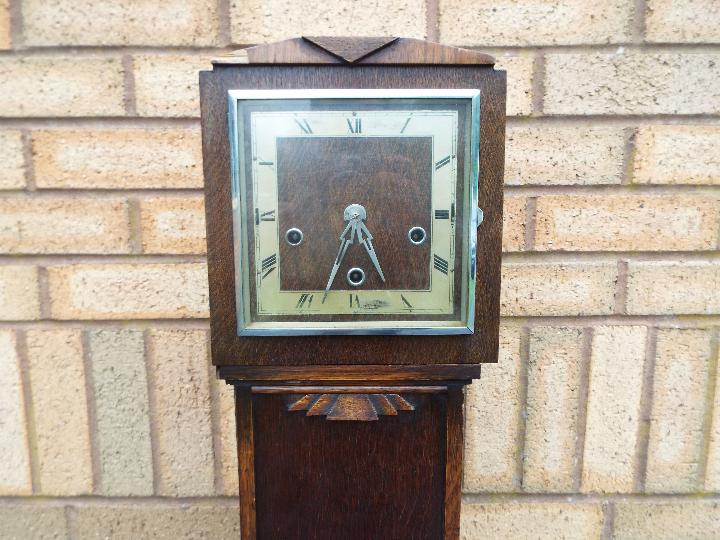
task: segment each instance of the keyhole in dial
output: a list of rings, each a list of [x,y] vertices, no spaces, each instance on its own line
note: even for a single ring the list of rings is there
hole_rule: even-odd
[[[285,237],[287,243],[292,246],[297,246],[302,242],[303,238],[303,234],[301,230],[297,228],[291,228],[286,232]]]
[[[365,282],[366,276],[364,271],[361,268],[355,267],[349,270],[347,274],[347,279],[348,283],[352,286],[357,287],[361,285]]]
[[[422,227],[416,226],[411,228],[408,232],[408,238],[412,244],[416,245],[420,245],[424,242],[426,238],[426,232]]]

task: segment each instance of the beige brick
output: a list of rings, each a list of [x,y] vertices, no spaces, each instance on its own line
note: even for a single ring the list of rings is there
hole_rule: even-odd
[[[52,317],[59,319],[115,319],[138,318],[188,318],[208,316],[208,300],[207,267],[205,263],[179,263],[175,264],[84,264],[49,267],[48,274]]]
[[[141,55],[133,57],[136,103],[137,113],[141,116],[164,117],[200,117],[198,79],[198,70],[211,68],[208,56],[168,55]]]
[[[546,56],[546,67],[544,110],[546,114],[584,115],[629,114],[712,114],[720,112],[720,87],[709,82],[716,80],[720,54],[714,53],[678,53],[674,52],[632,53],[619,52],[614,54],[604,53],[580,54],[550,54]]]
[[[153,476],[148,393],[144,356],[144,343],[142,330],[117,330],[111,329],[92,332],[89,339],[97,432],[96,436],[100,463],[99,494],[115,496],[153,495]]]
[[[587,412],[582,479],[582,492],[632,492],[634,485],[634,464],[637,435],[640,419],[643,370],[645,355],[646,328],[634,326],[609,326],[595,328],[592,345],[589,394],[587,404]]]
[[[720,493],[720,390],[720,351],[716,351],[714,370],[707,375],[715,378],[715,401],[712,405],[711,419],[707,462],[707,469],[705,473],[705,490]],[[714,366],[711,360],[710,366]]]
[[[14,332],[10,330],[0,330],[0,387],[2,391],[0,395],[0,454],[3,460],[3,464],[0,468],[0,495],[29,495],[32,491],[29,460],[28,437],[26,429],[26,415],[24,403],[23,387],[16,347],[16,337]]]
[[[63,540],[70,538],[65,515],[65,510],[62,506],[42,504],[1,504],[0,509],[0,522],[2,526],[0,532],[3,540]]]
[[[239,485],[236,430],[235,414],[234,387],[225,383],[225,381],[215,378],[213,382],[215,389],[214,393],[216,416],[219,420],[219,441],[220,448],[216,450],[221,470],[222,495],[238,496]]]
[[[189,197],[173,197],[145,199],[140,201],[140,215],[142,232],[143,252],[150,253],[201,254],[206,253],[204,201],[202,196],[193,196]]]
[[[590,0],[536,0],[510,1],[489,3],[481,0],[440,0],[440,18],[439,22],[441,41],[459,45],[492,46],[555,45],[626,42],[630,36],[630,21],[632,14],[632,5],[622,0],[609,0],[603,4],[603,10],[597,10],[597,5]]]
[[[77,524],[78,538],[85,540],[128,539],[179,540],[204,539],[236,540],[240,535],[237,501],[226,502],[169,504],[145,503],[123,503],[85,505],[77,508]]]
[[[211,495],[214,491],[214,469],[209,384],[209,360],[206,331],[201,330],[152,330],[149,335],[149,347],[148,364],[151,375],[154,396],[153,410],[156,435],[158,463],[158,494],[170,496],[192,496]]]
[[[645,485],[646,491],[665,493],[692,492],[702,487],[699,476],[703,449],[703,426],[705,401],[708,378],[708,368],[711,334],[705,330],[662,329],[658,331],[650,424],[647,468]]]
[[[160,128],[138,129],[116,128],[108,129],[66,130],[60,129],[34,132],[32,136],[35,174],[37,186],[43,188],[118,189],[153,188],[194,188],[203,186],[201,145],[199,129],[193,128]]]
[[[525,435],[523,489],[532,492],[572,492],[574,464],[577,458],[575,454],[578,425],[578,411],[583,344],[582,330],[573,328],[536,327],[532,329],[529,346],[528,389]]]
[[[503,265],[502,274],[501,311],[504,316],[566,316],[611,314],[613,310],[615,282],[617,277],[616,265],[608,263],[508,263]]]
[[[421,0],[376,0],[372,2],[358,2],[351,0],[337,0],[331,3],[314,0],[303,2],[291,0],[231,0],[230,6],[232,42],[241,44],[268,42],[306,35],[311,36],[398,36],[418,38],[425,38],[425,3]]]
[[[23,153],[23,145],[21,132],[13,130],[2,130],[0,133],[0,161],[3,165],[0,171],[0,190],[11,189],[22,189],[26,186],[25,173],[25,159]]]
[[[11,48],[11,30],[10,9],[9,0],[0,0],[0,49],[7,49]]]
[[[513,197],[507,196],[504,198],[503,219],[503,252],[523,251],[525,245],[525,213],[527,202],[527,197]]]
[[[38,269],[33,266],[0,266],[0,320],[30,320],[40,318],[40,308],[38,284]]]
[[[629,263],[628,278],[627,309],[629,314],[720,314],[720,263],[716,261],[649,261]]]
[[[635,502],[629,501],[617,503],[615,507],[614,538],[618,540],[649,538],[656,540],[675,540],[679,539],[696,540],[714,540],[720,537],[720,503],[716,500],[691,499],[687,501],[671,501]]]
[[[533,111],[533,80],[534,60],[533,56],[526,55],[524,56],[497,56],[495,68],[507,71],[507,102],[506,107],[507,115],[512,116],[525,116],[530,115]]]
[[[29,330],[27,336],[28,360],[37,445],[40,491],[46,495],[75,495],[91,493],[93,488],[90,441],[82,344],[80,330]]]
[[[77,45],[217,45],[218,17],[215,2],[208,0],[166,0],[162,2],[123,0],[24,0],[23,5],[24,39],[27,45],[36,46]]]
[[[23,197],[0,200],[0,252],[11,253],[124,253],[130,252],[129,235],[129,219],[127,200],[118,198],[105,198],[101,199],[60,197],[44,198]]]
[[[601,504],[597,503],[537,502],[506,502],[470,503],[462,505],[461,520],[461,540],[481,540],[489,539],[498,540],[537,539],[600,538],[603,520]]]
[[[0,58],[0,94],[3,98],[0,102],[0,116],[10,117],[99,116],[118,116],[124,114],[123,68],[119,58],[112,58],[84,55],[68,57],[30,56],[26,57],[6,56]]]
[[[688,43],[701,43],[705,42],[718,43],[720,39],[720,5],[714,0],[648,0],[645,18],[645,36],[647,41],[653,42]]]
[[[499,363],[484,366],[482,381],[474,381],[467,391],[464,467],[464,490],[471,492],[510,492],[518,489],[520,480],[517,474],[517,450],[520,436],[519,429],[520,411],[522,407],[520,381],[521,362],[520,353],[520,330],[516,328],[502,327],[500,331],[500,344]]]
[[[647,126],[639,129],[635,142],[636,154],[633,163],[633,179],[634,183],[653,184],[703,184],[720,185],[720,161],[717,157],[717,150],[720,146],[720,127],[714,126]]]
[[[720,226],[720,196],[696,195],[663,195],[659,196],[617,195],[602,194],[593,196],[540,196],[537,201],[535,249],[539,251],[549,250],[586,251],[628,251],[713,250],[717,245]]]
[[[714,372],[708,375],[714,377],[716,386],[715,393],[714,404],[712,404],[711,422],[709,438],[708,452],[705,485],[705,490],[711,492],[720,492],[720,391],[718,391],[720,380],[720,352],[719,350],[714,360],[716,364]]]
[[[507,129],[506,151],[505,184],[510,185],[576,185],[618,184],[622,181],[624,148],[624,138],[622,129],[613,128],[557,127],[544,125],[539,127],[525,126],[512,126]]]

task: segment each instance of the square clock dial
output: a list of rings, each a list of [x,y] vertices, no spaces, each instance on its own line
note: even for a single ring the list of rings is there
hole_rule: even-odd
[[[470,334],[473,328],[477,211],[479,92],[471,90],[269,90],[230,92],[230,132],[232,163],[232,184],[238,327],[238,335],[388,334]]]

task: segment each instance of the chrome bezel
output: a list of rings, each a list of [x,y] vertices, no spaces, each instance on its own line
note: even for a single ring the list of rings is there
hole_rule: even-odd
[[[478,196],[480,112],[480,91],[475,89],[302,89],[298,90],[228,90],[228,118],[231,164],[231,174],[237,327],[237,336],[292,336],[315,335],[453,335],[470,334],[474,333],[478,212]],[[460,311],[465,323],[447,325],[445,321],[347,321],[330,323],[322,322],[281,322],[245,324],[244,303],[241,291],[249,289],[249,284],[241,271],[243,260],[243,232],[240,216],[240,170],[244,167],[243,156],[239,150],[238,115],[238,102],[247,100],[332,99],[467,99],[471,101],[470,123],[468,200],[464,201],[468,205],[466,274],[467,278],[467,297]]]

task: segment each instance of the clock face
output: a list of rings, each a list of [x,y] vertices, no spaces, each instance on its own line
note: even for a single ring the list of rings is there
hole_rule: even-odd
[[[470,333],[473,309],[477,151],[473,130],[478,100],[476,92],[460,91],[458,96],[418,95],[418,91],[381,98],[390,91],[302,91],[231,92],[231,138],[233,142],[233,190],[237,304],[240,335],[338,333]]]

